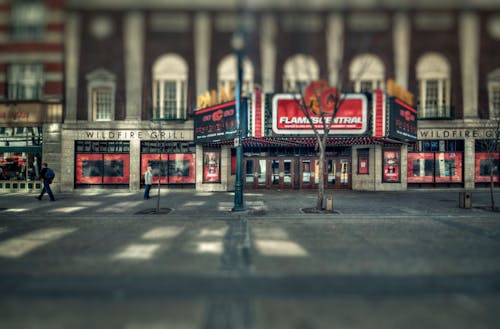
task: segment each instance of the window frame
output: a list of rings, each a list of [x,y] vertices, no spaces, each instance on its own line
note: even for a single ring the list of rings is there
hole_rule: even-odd
[[[44,68],[43,64],[39,63],[10,63],[7,68],[7,100],[14,101],[39,101],[43,99],[44,95],[44,87],[45,83]],[[34,97],[28,97],[24,94],[32,88]],[[35,68],[32,70],[33,76],[26,74],[28,67]],[[30,87],[30,82],[32,82]]]
[[[385,89],[385,65],[379,57],[368,53],[359,55],[353,58],[349,67],[349,71],[350,79],[352,83],[354,92],[371,92],[376,89]],[[364,90],[363,85],[368,83],[371,84],[370,90]]]
[[[418,90],[417,97],[417,104],[418,114],[420,119],[429,119],[450,118],[452,114],[450,101],[451,99],[451,71],[449,61],[442,55],[438,53],[429,53],[421,56],[416,65],[416,74]],[[437,103],[433,106],[428,105],[427,97],[428,95],[428,84],[431,82],[437,84],[436,88],[437,94]]]
[[[316,60],[311,56],[303,54],[298,54],[290,57],[283,63],[283,92],[290,92],[295,93],[300,92],[302,93],[310,82],[313,81],[319,80],[320,72],[319,66]]]
[[[13,1],[12,8],[10,14],[11,18],[9,35],[10,35],[11,40],[22,41],[40,40],[43,36],[45,30],[47,11],[45,4],[41,1],[28,1]],[[26,18],[27,13],[35,13],[38,15],[33,22],[28,22],[31,20]]]
[[[98,69],[86,75],[87,82],[88,108],[88,121],[99,122],[115,121],[115,116],[116,78],[114,74],[104,69]],[[98,90],[102,90],[106,89],[110,90],[110,99],[111,101],[109,118],[98,118],[96,105],[95,100],[95,94]]]
[[[159,57],[155,62],[152,68],[152,111],[151,115],[153,119],[160,120],[185,120],[187,116],[187,95],[188,75],[189,69],[186,61],[180,55],[170,53]],[[175,111],[171,111],[167,112],[165,95],[167,82],[175,84],[175,96],[174,100],[175,106]]]
[[[489,118],[492,119],[500,119],[500,68],[491,72],[488,76],[487,86],[488,92],[488,96]],[[495,93],[498,93],[498,106],[499,107],[495,108]]]

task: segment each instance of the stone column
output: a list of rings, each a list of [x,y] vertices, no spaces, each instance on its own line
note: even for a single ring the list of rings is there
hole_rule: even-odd
[[[466,138],[464,141],[464,163],[463,161],[464,169],[464,189],[474,189],[475,185],[474,181],[475,177],[475,138]]]
[[[49,167],[55,171],[56,175],[52,189],[56,192],[60,191],[61,187],[60,178],[61,169],[63,168],[61,165],[61,144],[62,124],[58,123],[52,123],[48,124],[43,124],[43,140],[42,155],[43,153],[42,163],[47,162]]]
[[[144,52],[144,15],[139,12],[131,12],[126,15],[124,21],[124,50],[126,98],[126,121],[139,121],[141,118],[142,102],[143,74]]]
[[[66,192],[70,192],[74,190],[75,164],[75,138],[73,130],[68,130],[66,129],[62,131],[61,154],[62,154],[61,161],[60,181],[60,185],[61,191]]]
[[[266,14],[262,17],[261,24],[261,34],[260,38],[261,56],[261,63],[262,89],[264,93],[274,92],[276,68],[276,46],[275,39],[277,31],[277,25],[275,17],[271,14]]]
[[[394,17],[393,36],[395,63],[395,78],[397,83],[405,89],[408,89],[409,70],[410,28],[409,18],[407,14],[403,13],[397,13]]]
[[[130,142],[130,181],[129,188],[131,191],[135,191],[140,190],[141,174],[142,176],[140,165],[140,158],[141,160],[140,151],[140,139],[131,139]]]
[[[344,36],[344,22],[343,18],[341,14],[332,14],[328,17],[327,24],[326,36],[327,54],[327,60],[329,79],[329,85],[334,86],[340,87],[339,84],[341,81],[339,76],[343,58]]]
[[[463,119],[478,119],[478,95],[479,79],[478,75],[479,61],[479,20],[476,13],[466,12],[461,15],[459,20],[460,54],[462,77],[463,112]]]
[[[78,14],[74,13],[68,13],[65,25],[65,87],[66,91],[65,96],[65,122],[75,122],[77,117],[77,101],[78,79],[79,52],[80,48],[80,18]]]
[[[196,90],[197,96],[203,94],[209,90],[210,53],[211,39],[211,21],[209,13],[199,13],[195,16],[194,27],[194,47],[195,57],[196,79]]]

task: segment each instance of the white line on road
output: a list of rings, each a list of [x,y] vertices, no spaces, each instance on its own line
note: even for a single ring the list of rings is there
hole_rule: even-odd
[[[9,258],[18,258],[39,247],[61,238],[75,231],[77,228],[54,228],[52,229],[43,229],[25,234],[24,235],[6,240],[0,243],[0,257]]]

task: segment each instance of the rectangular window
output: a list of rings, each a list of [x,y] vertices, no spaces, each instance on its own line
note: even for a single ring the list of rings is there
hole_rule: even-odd
[[[44,78],[43,75],[43,64],[12,64],[8,66],[7,75],[8,92],[7,96],[9,100],[41,100],[43,93]]]
[[[177,109],[177,90],[175,81],[164,81],[164,96],[163,100],[164,104],[163,109],[164,107],[164,114],[163,118],[169,119],[173,119],[176,117]]]
[[[104,88],[100,87],[102,88],[97,88],[93,89],[92,94],[93,109],[94,117],[94,121],[107,121],[112,120],[112,109],[113,105],[112,92],[111,88]]]
[[[369,174],[369,149],[358,149],[358,174],[362,175],[366,175]]]
[[[205,151],[203,161],[203,182],[206,183],[216,182],[220,182],[220,151]]]
[[[401,181],[400,176],[400,150],[383,150],[383,183],[396,183]]]
[[[436,80],[428,80],[426,81],[425,100],[425,117],[438,117],[439,92],[438,91],[438,81]]]
[[[11,13],[11,20],[10,35],[13,40],[39,40],[43,36],[45,17],[45,7],[43,1],[13,1],[13,5]]]
[[[494,87],[492,91],[492,101],[493,111],[492,111],[495,118],[500,118],[500,87]]]
[[[373,90],[373,86],[372,81],[361,81],[360,84],[360,92],[371,92]]]

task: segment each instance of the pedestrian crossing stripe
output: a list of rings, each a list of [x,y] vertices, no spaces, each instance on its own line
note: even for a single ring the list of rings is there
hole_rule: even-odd
[[[25,255],[31,251],[39,247],[61,238],[75,231],[77,228],[52,228],[50,229],[43,229],[28,233],[0,242],[0,257],[7,258],[18,258]]]

